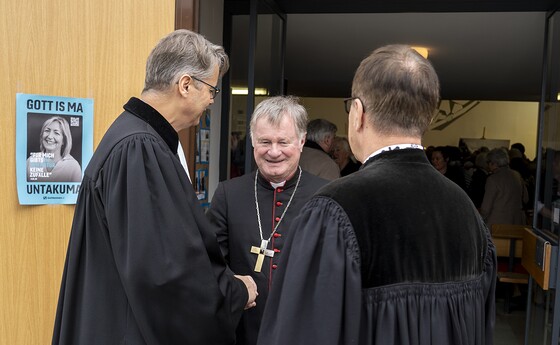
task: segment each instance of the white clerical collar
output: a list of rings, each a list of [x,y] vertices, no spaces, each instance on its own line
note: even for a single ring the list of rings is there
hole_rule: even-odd
[[[270,182],[271,186],[275,189],[279,187],[283,187],[285,185],[286,181],[285,181],[278,183]]]
[[[179,144],[177,148],[177,154],[184,169],[188,177],[190,182],[192,183],[192,180],[191,180],[188,167],[184,152],[182,148],[180,141]]]
[[[368,156],[364,163],[366,162],[373,157],[382,153],[383,152],[391,151],[395,150],[404,149],[418,149],[422,150],[424,149],[422,145],[414,144],[394,144],[396,145],[391,145],[383,147],[377,150]]]

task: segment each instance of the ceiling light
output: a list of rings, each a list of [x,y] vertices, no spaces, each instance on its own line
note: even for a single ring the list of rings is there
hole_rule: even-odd
[[[424,47],[416,46],[412,46],[411,48],[415,50],[422,56],[426,59],[428,58],[428,49]]]
[[[237,87],[232,87],[232,92],[231,90],[232,95],[248,95],[248,90],[247,88]],[[268,95],[268,92],[266,88],[255,88],[255,95]]]

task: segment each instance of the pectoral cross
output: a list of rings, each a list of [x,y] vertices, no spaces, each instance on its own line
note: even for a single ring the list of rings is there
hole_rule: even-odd
[[[267,249],[268,242],[267,240],[263,240],[262,239],[260,248],[255,246],[251,246],[251,253],[256,254],[258,255],[254,270],[256,272],[261,272],[261,270],[264,259],[265,256],[272,257],[274,256],[274,251],[272,250]]]

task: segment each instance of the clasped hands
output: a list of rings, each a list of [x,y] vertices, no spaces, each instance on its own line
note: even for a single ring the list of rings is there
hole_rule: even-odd
[[[242,281],[245,285],[247,289],[248,293],[248,300],[245,307],[245,310],[253,307],[256,306],[256,298],[258,295],[257,286],[255,282],[251,276],[245,275],[234,275],[234,276]]]

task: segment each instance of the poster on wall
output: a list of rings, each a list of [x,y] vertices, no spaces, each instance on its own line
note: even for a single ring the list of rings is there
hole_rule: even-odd
[[[201,117],[196,130],[196,148],[195,181],[194,186],[196,194],[201,206],[205,209],[209,208],[208,195],[208,176],[210,149],[210,111],[208,108]]]
[[[209,163],[210,147],[210,109],[207,109],[201,117],[199,121],[199,124],[196,129],[196,163],[205,165]]]
[[[200,156],[199,154],[199,163],[203,164],[207,164],[209,163],[210,145],[210,131],[207,129],[202,129],[201,127],[198,134],[199,142],[198,144]]]
[[[199,201],[202,201],[207,199],[207,179],[208,173],[207,169],[197,169],[196,171],[195,182],[195,192]]]
[[[23,205],[58,204],[75,204],[84,170],[93,154],[93,99],[60,97],[17,93],[16,98],[16,177],[19,203]]]

